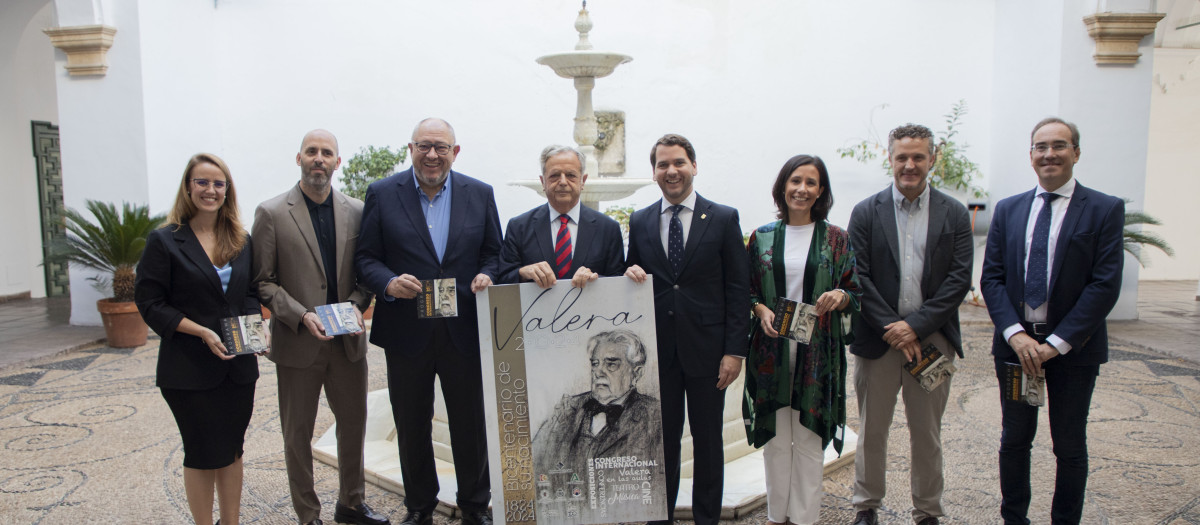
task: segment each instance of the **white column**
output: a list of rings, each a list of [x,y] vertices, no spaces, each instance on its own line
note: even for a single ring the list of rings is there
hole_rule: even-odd
[[[66,55],[57,50],[55,71],[62,154],[65,205],[82,212],[86,200],[91,199],[119,203],[126,201],[141,204],[148,203],[145,118],[143,99],[138,2],[97,3],[74,0],[56,0],[59,25],[105,24],[119,29],[107,56],[109,67],[104,77],[72,77],[64,70]],[[92,273],[74,265],[71,270],[72,324],[97,325],[101,322],[94,302],[103,297],[86,280]]]

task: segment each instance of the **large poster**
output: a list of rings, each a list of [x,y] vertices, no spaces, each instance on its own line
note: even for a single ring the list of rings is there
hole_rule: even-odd
[[[494,515],[498,524],[587,524],[661,520],[666,518],[665,484],[652,282],[637,284],[624,277],[601,278],[580,289],[563,280],[544,290],[531,283],[490,287],[477,296]]]

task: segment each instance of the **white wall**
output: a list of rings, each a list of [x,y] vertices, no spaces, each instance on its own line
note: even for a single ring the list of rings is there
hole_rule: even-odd
[[[1200,193],[1200,166],[1197,162],[1196,151],[1200,141],[1200,49],[1154,49],[1154,80],[1151,90],[1151,122],[1149,132],[1149,152],[1144,210],[1162,221],[1164,226],[1147,228],[1163,237],[1176,250],[1173,258],[1153,248],[1142,251],[1148,265],[1141,273],[1142,279],[1182,279],[1193,280],[1200,276],[1200,239],[1196,232],[1196,200]]]
[[[304,132],[322,126],[338,135],[344,160],[366,145],[406,144],[414,124],[425,116],[442,116],[455,125],[462,150],[455,168],[496,185],[501,217],[508,218],[536,205],[540,198],[530,190],[508,186],[507,181],[537,176],[537,153],[548,143],[571,143],[575,96],[571,83],[533,61],[539,56],[573,49],[578,2],[545,0],[518,5],[457,0],[432,4],[375,0],[329,8],[325,2],[268,0],[256,2],[193,3],[186,6],[142,4],[143,35],[152,206],[168,207],[184,161],[194,151],[209,148],[230,162],[247,220],[257,202],[283,191],[298,179],[294,156]],[[629,175],[647,178],[649,145],[664,132],[682,132],[696,143],[700,163],[699,192],[742,209],[745,231],[773,217],[768,188],[779,167],[791,155],[804,152],[824,156],[834,173],[834,223],[846,224],[852,204],[888,182],[878,168],[837,159],[835,149],[865,135],[870,108],[885,102],[892,106],[876,115],[875,125],[884,131],[911,119],[940,129],[943,115],[961,97],[972,106],[962,135],[974,160],[986,164],[989,158],[985,132],[991,109],[990,65],[976,55],[991,56],[991,25],[963,25],[958,20],[990,20],[992,4],[945,1],[912,3],[864,2],[871,18],[843,7],[769,2],[638,2],[627,0],[591,5],[595,48],[631,54],[635,59],[596,83],[596,107],[626,110]],[[189,113],[214,112],[219,130],[191,130],[163,145],[157,135],[190,124]],[[642,207],[657,199],[657,189],[649,186],[625,202]],[[198,29],[181,32],[176,21],[181,16],[199,21]],[[212,79],[198,79],[193,60],[212,68]],[[911,52],[895,52],[896,41],[905,41]],[[207,100],[200,85],[213,87]]]
[[[218,97],[214,95],[224,81],[215,54],[216,44],[215,13],[212,2],[194,0],[183,2],[163,2],[156,0],[146,0],[139,3],[139,17],[142,93],[145,109],[146,160],[149,203],[154,213],[169,213],[182,180],[187,161],[194,153],[205,152],[219,154],[223,148],[220,130],[224,120],[217,105]]]
[[[39,265],[42,259],[41,229],[36,164],[32,151],[31,120],[57,122],[53,61],[54,53],[41,29],[55,25],[53,4],[46,0],[18,0],[0,7],[0,78],[7,79],[0,83],[0,124],[0,157],[6,159],[7,169],[0,173],[0,178],[9,198],[6,205],[0,207],[0,245],[4,247],[0,252],[0,296],[29,292],[34,297],[45,297],[43,270]]]
[[[103,23],[117,28],[112,48],[108,52],[108,71],[104,77],[70,77],[65,70],[66,54],[56,50],[54,72],[57,83],[65,197],[65,205],[82,211],[87,198],[116,203],[124,202],[141,203],[148,202],[147,157],[147,141],[142,100],[142,70],[139,39],[138,4],[131,2],[97,3],[105,8],[101,13],[93,12],[93,3],[71,0],[56,4],[61,24]],[[73,265],[71,269],[72,324],[100,324],[100,319],[94,303],[102,297],[86,279],[93,273]]]
[[[1142,201],[1141,174],[1145,164],[1145,117],[1151,55],[1132,68],[1097,68],[1081,17],[1097,7],[1094,1],[1072,0],[1063,5],[1027,0],[989,2],[865,0],[854,4],[716,0],[647,2],[614,0],[591,5],[595,49],[631,54],[634,60],[596,83],[595,106],[626,111],[629,176],[648,178],[647,149],[660,134],[677,131],[694,140],[699,158],[698,192],[741,209],[744,231],[773,219],[769,188],[779,166],[796,152],[821,154],[830,166],[836,203],[830,220],[845,225],[853,205],[889,183],[878,167],[837,158],[835,150],[867,135],[871,109],[885,102],[891,107],[875,113],[874,124],[881,139],[891,127],[913,120],[939,130],[952,103],[965,98],[971,108],[958,137],[988,178],[984,183],[995,199],[1033,187],[1026,137],[1032,124],[1049,113],[1079,121],[1084,133],[1084,158],[1079,170],[1083,183]],[[503,220],[540,203],[536,193],[505,182],[537,176],[536,156],[547,143],[571,143],[575,96],[571,83],[533,61],[539,56],[573,49],[577,1],[543,0],[518,4],[453,0],[435,3],[377,0],[332,5],[317,0],[236,2],[146,2],[101,2],[91,15],[119,28],[105,79],[69,79],[58,69],[64,141],[76,135],[65,168],[77,176],[67,204],[78,206],[84,196],[148,200],[156,211],[169,208],[185,159],[195,151],[210,150],[230,162],[247,224],[255,205],[295,184],[298,141],[307,130],[323,126],[338,135],[344,160],[366,145],[402,146],[419,118],[441,115],[455,125],[462,150],[455,168],[494,185]],[[641,207],[659,198],[652,185],[620,203]],[[57,0],[61,7],[82,5],[81,0]],[[87,100],[105,100],[103,107],[84,107]],[[99,169],[79,174],[88,159]],[[1127,285],[1136,281],[1136,268],[1126,273]]]

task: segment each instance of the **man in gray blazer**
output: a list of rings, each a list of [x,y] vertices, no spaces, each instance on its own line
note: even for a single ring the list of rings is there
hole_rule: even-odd
[[[364,443],[366,423],[367,365],[367,339],[361,313],[371,302],[371,293],[357,281],[354,260],[363,202],[331,189],[331,177],[340,164],[336,138],[326,130],[314,130],[305,135],[295,162],[301,167],[301,180],[292,189],[257,206],[252,232],[254,272],[261,302],[272,311],[272,349],[268,357],[276,364],[280,412],[286,466],[293,505],[302,524],[320,523],[320,502],[314,488],[311,443],[322,386],[337,424],[339,491],[334,516],[336,522],[378,525],[390,523],[364,503]],[[326,332],[314,310],[316,306],[349,301],[355,305],[359,333],[330,337]]]
[[[944,513],[941,501],[943,491],[942,458],[940,435],[941,421],[949,396],[949,379],[928,393],[902,366],[918,357],[924,347],[931,344],[950,359],[962,356],[958,309],[970,286],[974,247],[966,206],[928,185],[928,174],[936,158],[933,135],[925,126],[909,124],[890,131],[888,141],[889,159],[895,182],[886,189],[858,203],[852,213],[848,229],[856,254],[858,276],[863,291],[861,316],[855,324],[855,341],[850,350],[855,357],[854,381],[858,403],[860,424],[855,461],[856,477],[852,502],[858,512],[854,525],[875,525],[886,487],[887,441],[898,392],[903,394],[911,444],[910,476],[914,521],[921,525],[935,525]]]

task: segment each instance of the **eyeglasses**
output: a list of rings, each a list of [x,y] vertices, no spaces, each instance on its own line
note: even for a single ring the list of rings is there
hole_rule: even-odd
[[[201,188],[208,188],[211,183],[212,187],[218,191],[226,189],[227,183],[228,182],[219,180],[215,181],[211,181],[207,179],[199,178],[195,178],[191,181]]]
[[[1052,149],[1056,153],[1063,153],[1074,145],[1064,141],[1058,141],[1050,144],[1042,143],[1034,144],[1030,150],[1040,154],[1043,154]]]
[[[418,152],[426,155],[431,149],[439,155],[446,155],[451,151],[452,145],[441,143],[429,143],[424,142],[420,143],[416,143],[415,146]]]

